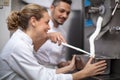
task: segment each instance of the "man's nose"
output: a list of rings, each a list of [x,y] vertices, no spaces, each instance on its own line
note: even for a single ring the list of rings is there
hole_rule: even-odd
[[[64,18],[67,18],[68,17],[67,13],[65,13],[63,14]]]

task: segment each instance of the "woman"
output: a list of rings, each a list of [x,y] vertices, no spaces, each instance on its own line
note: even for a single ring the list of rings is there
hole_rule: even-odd
[[[62,40],[64,43],[64,40],[61,35],[57,33],[53,33],[49,34],[46,32],[49,30],[49,26],[48,24],[49,20],[49,16],[48,15],[47,10],[40,6],[35,4],[27,4],[21,11],[17,12],[12,12],[10,16],[8,18],[8,24],[9,30],[15,30],[15,31],[5,46],[1,54],[0,55],[0,80],[67,80],[80,79],[91,76],[103,73],[103,71],[106,67],[106,65],[105,61],[101,61],[91,65],[92,59],[91,57],[84,69],[78,72],[71,74],[63,74],[61,73],[65,73],[70,70],[74,67],[75,59],[75,55],[73,58],[71,64],[63,68],[57,69],[58,70],[53,69],[49,69],[44,67],[45,66],[40,65],[37,59],[34,55],[35,53],[38,49],[47,39],[51,39],[54,42]],[[41,45],[37,46],[35,46],[39,43]]]

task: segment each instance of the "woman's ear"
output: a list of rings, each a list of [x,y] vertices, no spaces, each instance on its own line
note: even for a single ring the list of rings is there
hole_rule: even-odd
[[[36,21],[37,21],[35,17],[31,17],[30,20],[31,25],[34,27],[36,26]]]

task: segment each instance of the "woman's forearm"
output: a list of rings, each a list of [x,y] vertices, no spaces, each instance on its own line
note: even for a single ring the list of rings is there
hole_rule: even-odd
[[[66,73],[70,71],[71,69],[71,67],[70,66],[66,66],[62,68],[59,68],[56,70],[56,74],[62,73]]]

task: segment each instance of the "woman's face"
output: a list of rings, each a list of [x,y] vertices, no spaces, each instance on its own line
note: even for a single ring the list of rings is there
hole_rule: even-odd
[[[47,33],[50,28],[48,23],[49,23],[50,18],[47,12],[44,12],[43,18],[42,18],[36,22],[36,27],[35,32],[37,36],[37,40],[39,40],[47,37]]]

